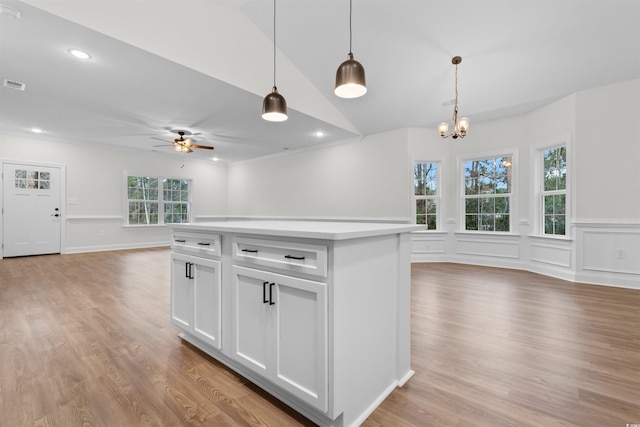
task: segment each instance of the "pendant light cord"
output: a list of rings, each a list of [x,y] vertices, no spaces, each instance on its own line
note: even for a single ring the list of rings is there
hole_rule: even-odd
[[[350,0],[350,4],[349,23],[349,41],[350,39],[349,46],[349,55],[352,56],[352,0]]]
[[[274,9],[273,18],[273,88],[277,90],[276,85],[276,0],[274,0],[273,5],[273,11]]]

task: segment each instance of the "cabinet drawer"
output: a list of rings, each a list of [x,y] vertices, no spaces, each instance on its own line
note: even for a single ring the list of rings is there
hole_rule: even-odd
[[[253,264],[274,267],[287,272],[298,272],[323,277],[327,276],[327,246],[303,243],[235,237],[232,246],[232,259],[248,262]]]
[[[209,257],[213,256],[220,257],[221,253],[221,240],[220,235],[208,235],[184,233],[177,233],[172,235],[172,242],[171,247],[173,251],[191,254],[196,254],[202,256]]]

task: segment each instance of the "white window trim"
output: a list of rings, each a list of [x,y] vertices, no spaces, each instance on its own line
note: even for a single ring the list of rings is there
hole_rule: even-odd
[[[457,210],[458,230],[456,233],[466,234],[487,235],[520,235],[519,230],[515,229],[519,223],[519,190],[519,152],[518,148],[508,148],[508,149],[472,154],[467,154],[463,156],[457,156],[457,181],[458,195],[457,199],[459,205]],[[491,231],[465,230],[465,163],[468,161],[504,157],[512,157],[512,184],[510,200],[509,225],[509,232]]]
[[[436,230],[425,229],[416,231],[418,233],[443,233],[442,208],[442,197],[444,189],[444,185],[442,177],[442,169],[444,161],[441,157],[433,157],[429,160],[421,159],[413,159],[411,163],[410,178],[410,189],[411,213],[412,223],[418,225],[416,222],[416,198],[414,190],[414,172],[416,163],[433,163],[437,165],[436,177],[437,183],[435,201],[436,199]]]
[[[195,185],[195,180],[192,176],[176,175],[172,175],[157,173],[143,173],[124,171],[122,189],[123,187],[123,228],[143,228],[164,227],[174,225],[172,224],[164,224],[164,217],[162,216],[163,224],[129,224],[128,221],[129,207],[128,190],[128,176],[134,176],[151,177],[158,178],[159,182],[159,192],[162,192],[162,179],[171,179],[190,180],[189,203],[189,224],[193,223],[195,219],[194,197]],[[158,205],[158,211],[159,217],[164,211],[164,203],[161,197],[159,197]]]
[[[572,139],[570,135],[563,135],[541,144],[531,146],[532,172],[532,198],[531,209],[533,221],[532,237],[561,240],[573,240],[573,228],[571,225],[572,212],[571,205],[572,172],[573,158]],[[544,234],[544,217],[542,195],[543,187],[544,163],[542,159],[542,153],[546,150],[565,146],[567,160],[565,200],[565,236]]]

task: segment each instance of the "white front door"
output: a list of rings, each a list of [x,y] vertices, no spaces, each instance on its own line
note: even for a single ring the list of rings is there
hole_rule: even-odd
[[[3,256],[7,257],[59,253],[61,248],[61,220],[62,216],[61,189],[61,168],[38,165],[3,163]]]

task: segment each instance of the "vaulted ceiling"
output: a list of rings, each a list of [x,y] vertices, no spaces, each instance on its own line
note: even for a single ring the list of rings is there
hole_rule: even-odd
[[[451,118],[453,94],[453,55],[464,58],[459,67],[460,112],[471,119],[471,130],[476,123],[521,114],[577,91],[640,77],[640,1],[634,0],[353,0],[353,54],[366,68],[368,92],[363,98],[344,100],[333,95],[334,73],[349,51],[349,0],[278,0],[276,17],[277,86],[289,105],[289,120],[281,123],[264,122],[260,116],[262,99],[273,87],[273,1],[264,0],[26,0],[0,0],[0,78],[25,83],[25,91],[0,87],[0,133],[82,144],[110,145],[177,155],[168,143],[176,136],[170,130],[185,129],[194,133],[199,144],[216,146],[214,151],[200,150],[188,155],[195,159],[219,158],[222,162],[234,162],[337,142],[404,127],[432,127]],[[88,51],[93,57],[82,62],[68,54],[71,47]],[[40,135],[30,132],[33,127],[44,130]]]

